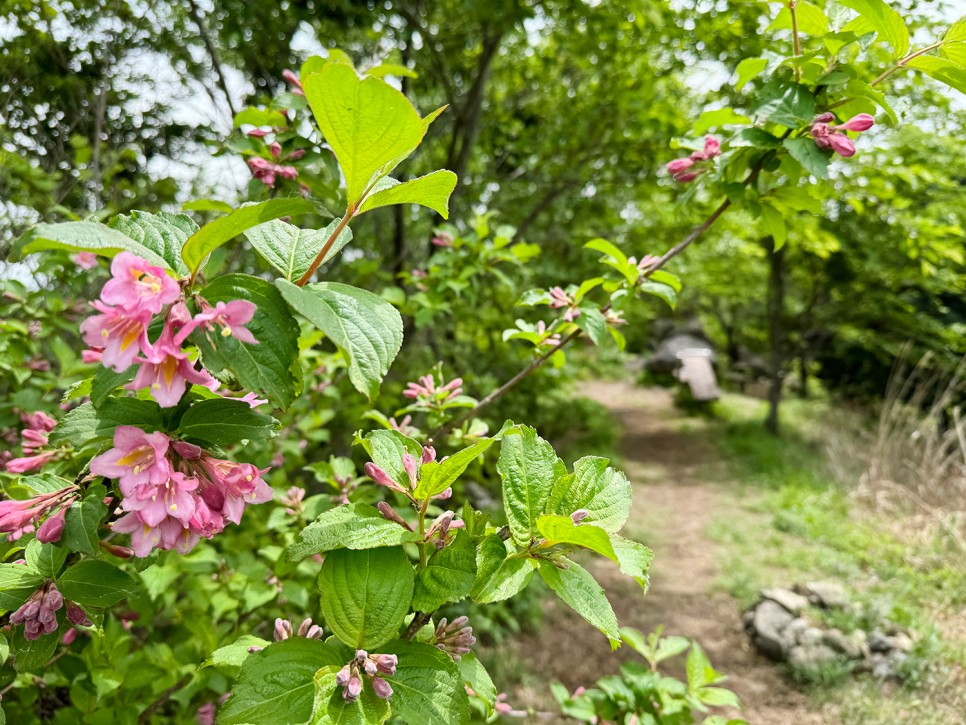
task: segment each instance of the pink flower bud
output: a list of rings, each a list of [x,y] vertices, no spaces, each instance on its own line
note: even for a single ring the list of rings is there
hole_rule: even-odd
[[[390,684],[382,678],[374,677],[372,681],[373,689],[376,695],[381,699],[388,700],[394,692]]]
[[[183,441],[177,440],[171,443],[172,447],[178,455],[187,460],[197,460],[201,458],[203,450],[200,446]]]
[[[687,158],[680,158],[667,163],[666,167],[669,173],[676,175],[684,171],[694,165],[694,160]]]
[[[403,454],[402,459],[403,466],[408,476],[412,486],[416,485],[418,481],[416,462],[416,458],[411,453],[407,452]]]
[[[72,627],[67,630],[64,634],[61,641],[64,645],[68,646],[74,642],[77,636],[77,630]]]
[[[277,159],[281,154],[281,145],[277,141],[269,144],[269,150],[273,157]]]
[[[813,120],[813,124],[818,123],[828,124],[835,120],[835,117],[833,113],[827,111],[823,113],[818,116]]]
[[[351,667],[347,664],[340,670],[336,677],[336,681],[337,685],[344,687],[348,684],[351,678]]]
[[[862,132],[867,130],[875,124],[875,119],[869,114],[861,113],[849,119],[845,124],[834,127],[837,129],[856,132]]]
[[[298,160],[303,157],[306,153],[306,149],[297,149],[291,153],[287,156],[287,160],[292,161]]]
[[[717,139],[710,135],[705,137],[704,152],[705,159],[709,159],[720,155],[720,144]]]
[[[400,490],[400,486],[380,467],[374,463],[370,462],[365,464],[364,469],[365,474],[375,482],[380,485],[396,490]]]
[[[412,532],[412,527],[396,512],[388,502],[384,501],[380,501],[376,506],[380,513],[385,519],[399,524]]]
[[[362,688],[362,682],[361,678],[357,676],[353,676],[349,681],[347,686],[345,688],[343,696],[346,701],[354,701],[361,694]]]
[[[571,514],[572,521],[576,524],[580,523],[580,522],[590,514],[586,509],[578,509]]]
[[[42,543],[53,543],[59,541],[62,535],[65,525],[66,507],[61,507],[58,512],[53,515],[48,517],[41,525],[37,531],[36,538]]]
[[[81,356],[82,362],[86,364],[99,363],[101,362],[103,351],[99,349],[86,349],[82,351]]]
[[[275,641],[281,641],[289,638],[293,636],[293,630],[291,622],[276,617],[274,629],[274,635]]]
[[[449,487],[443,491],[439,494],[434,497],[440,500],[446,500],[452,497],[453,491],[452,487]]]
[[[100,545],[102,549],[116,557],[124,559],[129,559],[134,556],[134,552],[131,548],[110,543],[105,542],[101,542]]]
[[[834,133],[827,136],[830,147],[837,153],[843,157],[850,157],[854,155],[856,150],[853,142],[845,134]]]
[[[435,461],[436,457],[436,453],[435,449],[431,446],[424,446],[422,450],[422,463],[427,463]]]
[[[269,132],[265,130],[258,129],[254,129],[247,133],[248,136],[254,138],[262,138],[266,136]]]
[[[91,626],[92,622],[81,607],[75,603],[69,601],[66,611],[69,621],[74,624],[80,626]]]

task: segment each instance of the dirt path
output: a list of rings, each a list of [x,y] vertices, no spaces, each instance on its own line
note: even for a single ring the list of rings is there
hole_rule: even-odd
[[[634,507],[625,532],[654,549],[650,592],[643,597],[639,588],[605,561],[591,566],[614,606],[620,623],[648,632],[663,624],[665,634],[679,634],[699,641],[716,669],[729,675],[729,686],[739,695],[744,707],[742,715],[753,725],[805,725],[836,722],[829,714],[817,713],[774,665],[753,652],[740,627],[740,614],[732,598],[713,589],[719,570],[716,545],[705,533],[710,522],[733,514],[739,525],[768,525],[735,501],[727,484],[724,466],[704,424],[675,410],[668,390],[639,388],[628,382],[594,382],[580,392],[608,407],[621,422],[624,430],[621,464],[634,485]],[[598,677],[616,672],[619,660],[637,656],[624,650],[612,655],[605,639],[566,607],[554,601],[545,611],[545,625],[539,634],[517,641],[510,649],[528,666],[524,682],[545,683],[558,679],[572,690],[579,685],[590,686]],[[552,710],[544,683],[514,691],[517,704]]]

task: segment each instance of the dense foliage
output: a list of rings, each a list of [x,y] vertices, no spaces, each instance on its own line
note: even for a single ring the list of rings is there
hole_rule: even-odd
[[[841,388],[856,381],[823,360],[825,339],[855,351],[886,314],[896,322],[872,342],[885,354],[914,331],[911,314],[928,314],[939,332],[928,342],[953,353],[963,259],[942,267],[962,233],[955,181],[932,161],[941,131],[914,130],[875,151],[880,126],[899,124],[885,87],[911,68],[966,91],[966,20],[914,47],[905,19],[881,0],[850,0],[836,4],[786,3],[770,21],[769,47],[719,47],[735,37],[689,38],[689,21],[672,9],[634,13],[567,3],[509,4],[495,21],[491,4],[314,12],[311,3],[267,14],[219,1],[206,19],[195,4],[155,11],[203,45],[210,65],[128,9],[105,15],[100,2],[20,8],[4,53],[17,58],[3,87],[23,90],[4,113],[5,201],[21,279],[5,282],[2,421],[6,428],[0,600],[8,625],[3,643],[5,709],[14,721],[123,722],[197,718],[222,722],[453,722],[495,718],[508,709],[473,650],[473,623],[457,607],[504,607],[536,577],[617,647],[625,641],[651,662],[651,670],[625,665],[622,685],[560,699],[568,715],[687,722],[707,706],[736,704],[696,645],[689,656],[687,685],[656,675],[657,662],[689,645],[622,630],[602,588],[574,556],[604,556],[646,590],[650,550],[619,533],[630,515],[631,483],[604,458],[588,454],[567,464],[534,426],[575,450],[587,446],[560,387],[575,376],[584,353],[566,355],[582,339],[604,350],[625,349],[625,320],[684,304],[717,320],[730,348],[769,340],[774,428],[786,362],[793,358]],[[165,123],[160,108],[133,113],[112,73],[131,53],[166,55],[185,77],[214,78],[237,131],[218,143],[219,158],[242,158],[249,177],[241,205],[177,191],[183,212],[170,211],[176,188],[142,172],[167,139],[214,140],[214,136]],[[668,98],[694,106],[681,65],[714,57],[738,78],[690,127]],[[359,67],[335,47],[289,71],[293,49],[272,46],[308,26],[371,62]],[[707,233],[712,241],[682,268],[701,295],[689,297],[665,265]],[[225,63],[256,80],[250,106],[236,110]],[[928,85],[899,79],[896,97],[947,111]],[[765,4],[732,9],[706,24],[758,27]],[[41,99],[65,67],[74,71],[56,107]],[[685,222],[667,210],[672,182],[684,186]],[[248,41],[263,23],[278,25],[257,54]],[[767,279],[768,305],[764,315],[753,291]],[[104,23],[119,23],[127,32],[101,40]],[[849,298],[865,284],[868,309]],[[882,168],[901,153],[902,173]],[[57,63],[26,49],[45,47]],[[44,220],[19,235],[28,217]]]

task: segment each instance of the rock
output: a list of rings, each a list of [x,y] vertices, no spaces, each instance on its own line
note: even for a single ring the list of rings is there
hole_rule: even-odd
[[[863,643],[860,643],[855,637],[846,635],[837,629],[832,629],[825,632],[823,636],[823,642],[830,647],[838,652],[842,653],[850,659],[862,659],[864,654],[863,649]]]
[[[755,613],[754,606],[744,612],[742,616],[742,624],[744,629],[749,630],[751,627],[754,619]]]
[[[913,649],[914,644],[911,638],[904,634],[901,633],[894,636],[884,638],[889,649],[892,650],[903,653],[907,653]]]
[[[868,634],[868,645],[871,651],[879,653],[887,652],[890,648],[889,638],[884,635],[880,630],[874,630]]]
[[[798,642],[804,646],[814,646],[822,643],[824,633],[821,629],[810,626],[799,635]]]
[[[770,588],[762,591],[760,595],[764,599],[770,600],[779,604],[789,612],[794,615],[798,615],[808,606],[809,602],[807,598],[788,589],[776,588]]]
[[[837,652],[829,646],[822,644],[814,645],[801,645],[793,647],[789,652],[788,661],[789,665],[794,668],[807,669],[816,669],[828,664],[835,662],[839,656]]]
[[[776,661],[785,661],[788,650],[794,643],[785,631],[793,619],[792,615],[780,605],[770,600],[763,600],[755,608],[752,623],[753,633],[752,637],[755,645],[762,654]]]
[[[906,654],[894,650],[887,655],[879,654],[873,655],[873,665],[872,672],[874,676],[881,679],[900,678],[901,670],[907,658]]]
[[[837,583],[831,582],[812,582],[804,585],[803,592],[810,602],[816,606],[827,608],[845,608],[849,603],[849,599],[843,587]]]
[[[800,617],[793,620],[786,628],[786,633],[788,638],[797,642],[800,643],[800,639],[804,632],[810,628],[808,621]]]

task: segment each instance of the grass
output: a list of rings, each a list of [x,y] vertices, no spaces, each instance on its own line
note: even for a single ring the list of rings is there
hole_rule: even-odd
[[[707,534],[724,546],[723,574],[718,584],[746,607],[765,586],[787,586],[812,580],[835,580],[847,587],[860,607],[855,613],[826,614],[829,625],[848,631],[888,620],[917,633],[916,646],[903,673],[904,686],[880,683],[867,676],[853,676],[842,668],[803,674],[816,704],[834,703],[845,723],[959,723],[966,708],[963,678],[966,671],[966,636],[954,634],[957,627],[964,628],[961,611],[966,604],[966,570],[960,553],[939,531],[924,537],[920,526],[913,537],[902,521],[888,520],[863,508],[848,495],[847,482],[836,480],[832,472],[844,467],[830,465],[826,442],[836,414],[819,401],[788,401],[783,412],[784,434],[780,439],[767,435],[761,425],[765,409],[759,401],[728,395],[719,405],[720,429],[715,439],[728,463],[728,476],[740,482],[738,494],[747,519],[736,526],[734,518],[715,520]]]

